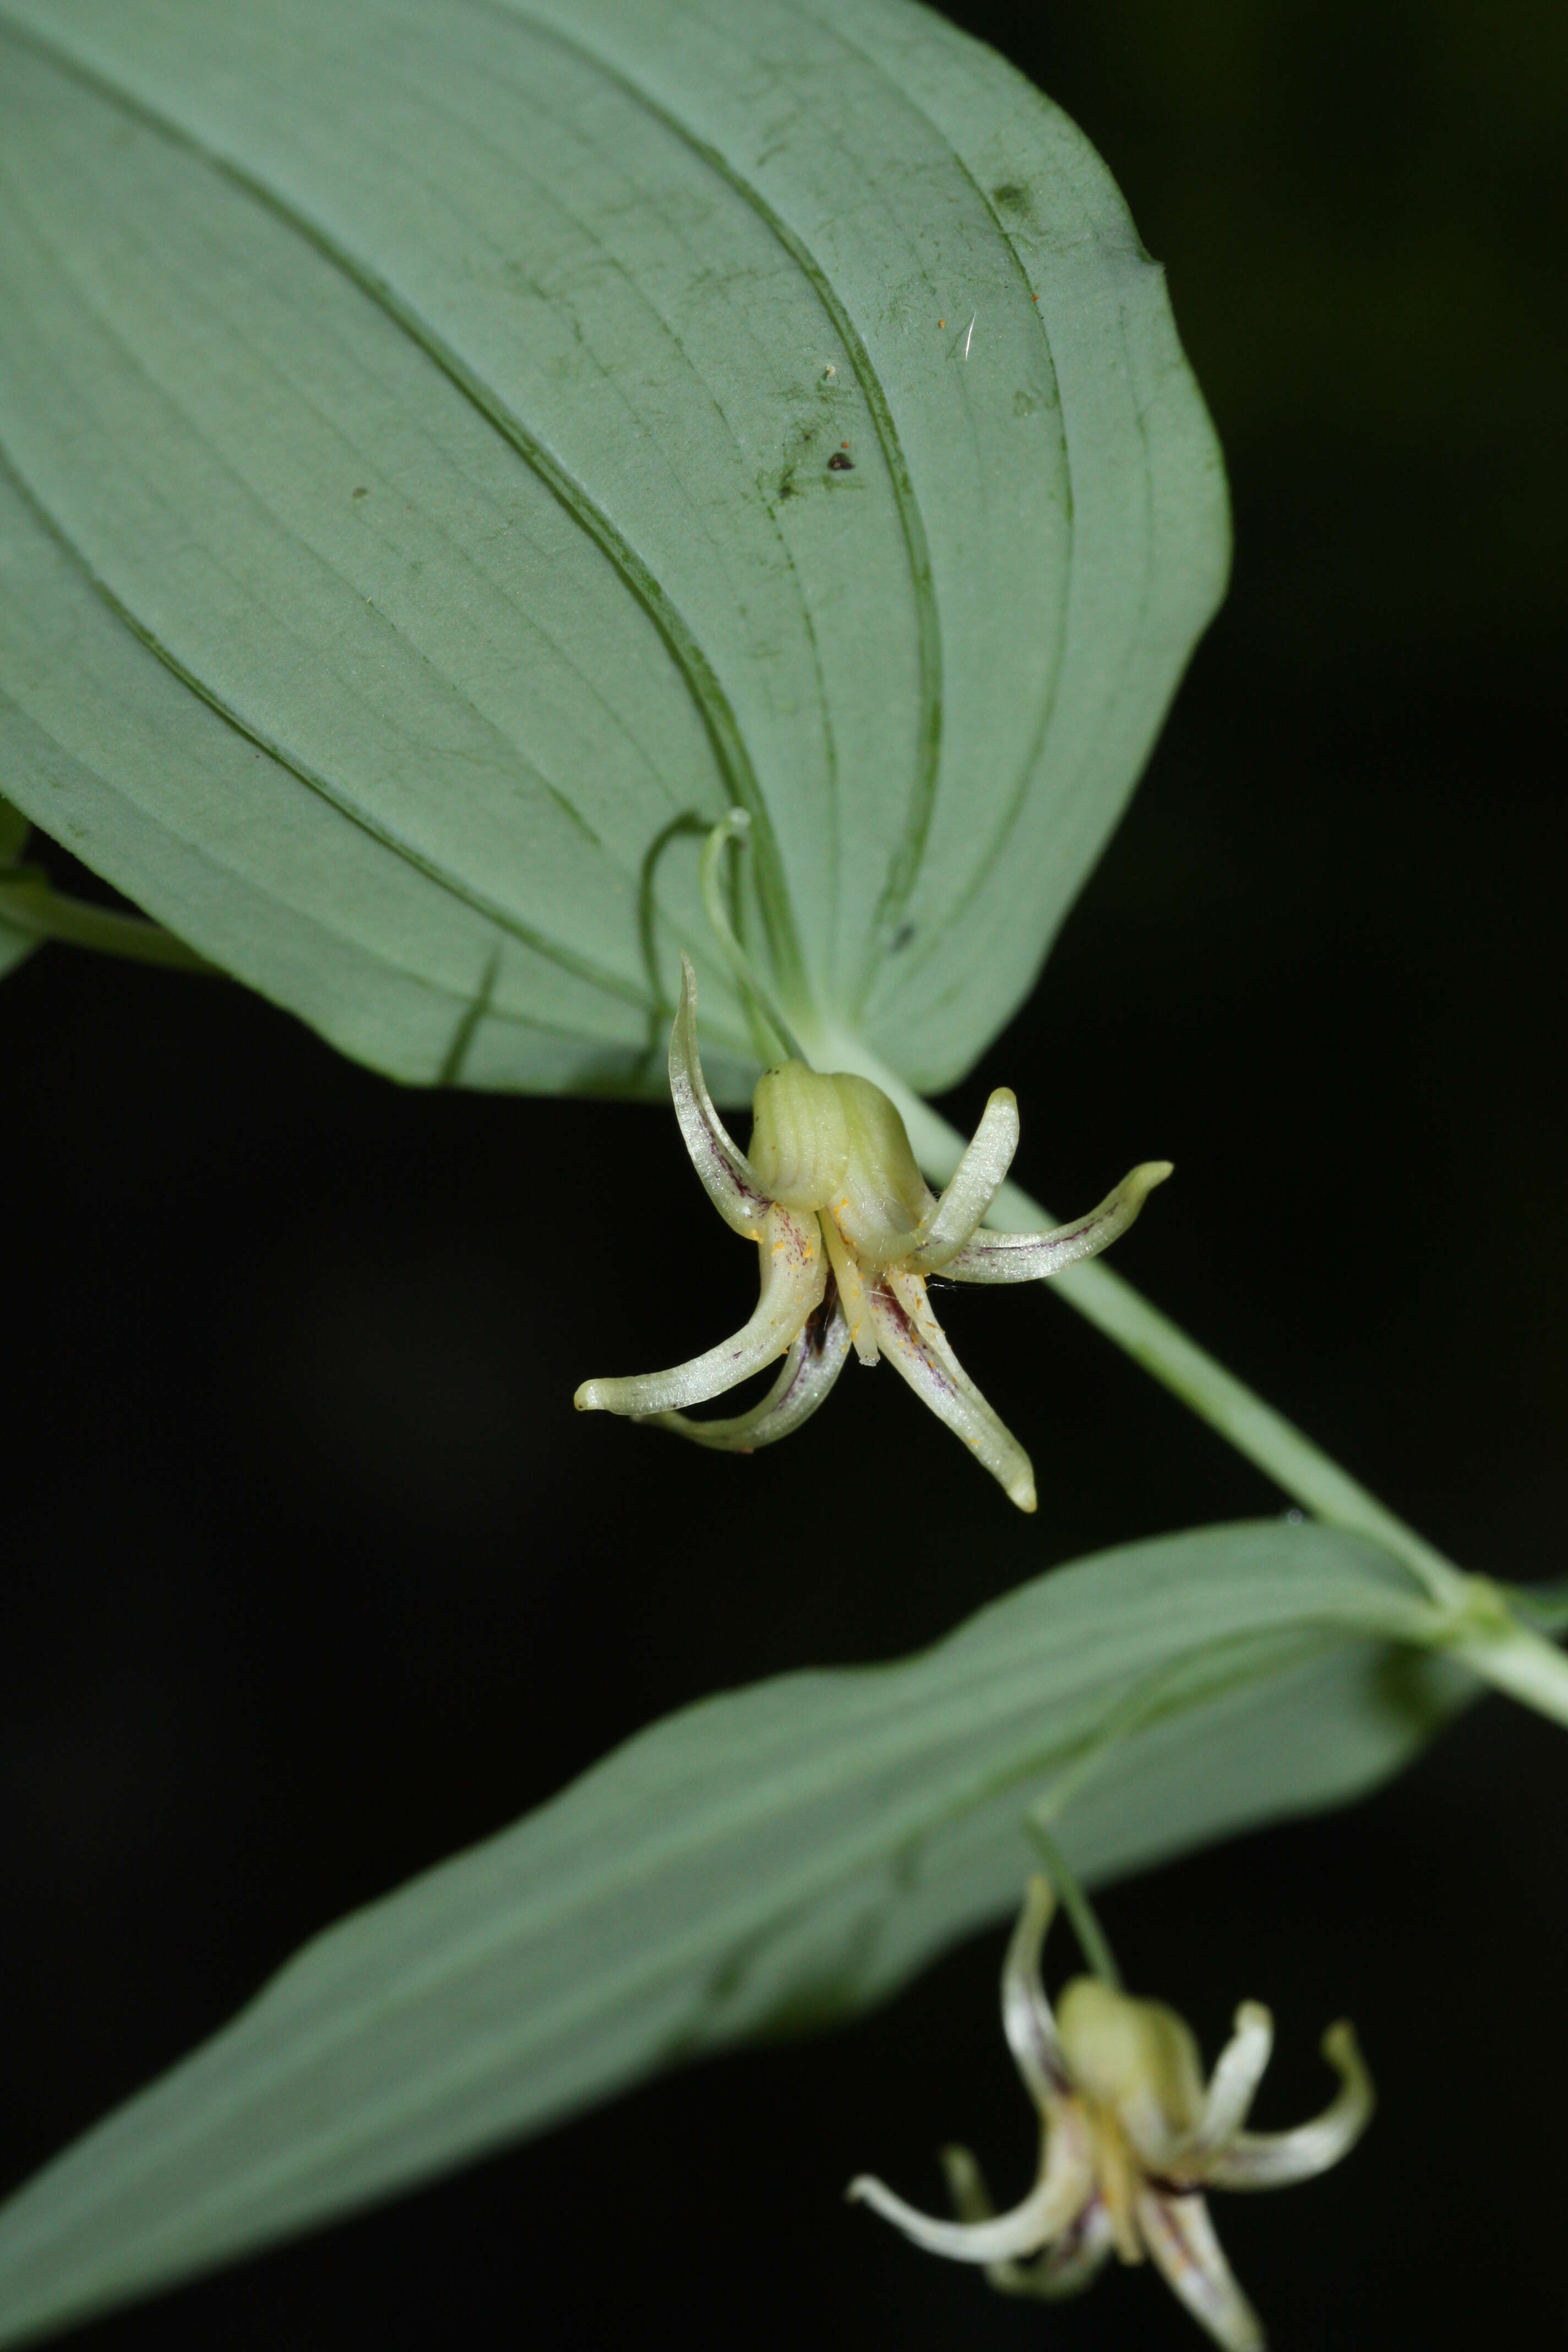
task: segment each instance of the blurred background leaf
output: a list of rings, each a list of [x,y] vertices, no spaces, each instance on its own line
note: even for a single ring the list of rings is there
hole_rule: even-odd
[[[833,2022],[890,1990],[965,1930],[1015,1907],[1033,1862],[1023,1815],[1042,1796],[1074,1868],[1093,1883],[1210,1840],[1362,1793],[1404,1764],[1473,1688],[1462,1671],[1397,1645],[1426,1616],[1414,1579],[1374,1549],[1325,1529],[1275,1522],[1194,1532],[1058,1570],[994,1605],[921,1658],[859,1672],[790,1676],[700,1704],[648,1729],[539,1812],[334,1928],[298,1957],[228,2031],[97,2129],[0,2211],[0,2342],[173,2280],[420,2180],[668,2065],[760,2032]]]

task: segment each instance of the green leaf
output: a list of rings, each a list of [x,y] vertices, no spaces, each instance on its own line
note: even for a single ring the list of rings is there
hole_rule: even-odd
[[[347,1050],[403,1076],[556,1089],[655,1086],[679,946],[702,961],[712,1081],[725,1099],[748,1092],[752,1047],[699,908],[692,827],[742,803],[754,819],[742,923],[803,1034],[851,1036],[923,1089],[960,1076],[1017,1004],[1126,801],[1182,667],[1224,584],[1226,506],[1213,435],[1179,349],[1163,288],[1102,164],[1063,116],[989,51],[900,0],[0,0],[0,782],[31,817],[201,952],[294,1009]]]
[[[1042,1577],[978,1615],[935,1650],[889,1668],[792,1675],[689,1707],[636,1738],[532,1816],[331,1929],[307,1948],[231,2027],[61,2157],[0,2211],[0,2341],[6,2342],[195,2271],[430,2176],[682,2059],[747,2036],[826,2021],[884,1995],[948,1942],[1010,1909],[1032,1864],[1024,1809],[1054,1791],[1054,1832],[1081,1874],[1100,1881],[1241,1828],[1352,1797],[1395,1771],[1475,1685],[1450,1663],[1409,1650],[1440,1622],[1386,1553],[1322,1528],[1274,1522],[1211,1529],[1118,1550]]]

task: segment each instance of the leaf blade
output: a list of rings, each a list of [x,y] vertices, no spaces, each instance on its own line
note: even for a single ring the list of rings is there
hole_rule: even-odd
[[[1278,1814],[1345,1798],[1395,1770],[1472,1685],[1440,1662],[1394,1663],[1390,1636],[1417,1624],[1404,1575],[1372,1548],[1316,1529],[1268,1522],[1131,1547],[1046,1576],[983,1612],[934,1651],[889,1668],[792,1675],[690,1708],[640,1735],[533,1816],[318,1937],[224,2033],[67,2153],[0,2212],[0,2342],[187,2273],[438,2171],[697,2051],[847,2011],[885,1992],[953,1937],[1009,1908],[1029,1864],[1023,1806],[1118,1724],[1128,1733],[1064,1809],[1057,1831],[1080,1871],[1097,1878]]]
[[[466,1074],[481,1083],[558,1085],[571,1055],[507,1040],[504,1017],[579,1041],[591,1082],[640,1086],[663,987],[641,960],[637,902],[651,845],[674,814],[752,808],[758,923],[785,994],[868,1036],[917,1085],[957,1076],[1018,1000],[1114,819],[1224,571],[1223,483],[1163,296],[1110,183],[1079,135],[989,53],[903,5],[676,7],[653,0],[431,10],[426,0],[110,7],[97,0],[4,0],[11,101],[4,255],[11,333],[0,386],[0,447],[119,626],[284,772],[258,771],[277,840],[221,845],[255,885],[247,922],[197,895],[187,850],[223,833],[229,793],[169,788],[101,722],[91,731],[97,796],[60,761],[30,805],[169,926],[400,1076],[441,1071],[417,997],[466,962],[463,1004],[501,952]],[[301,785],[351,820],[322,835],[357,877],[356,824],[406,866],[419,922],[359,913],[312,969],[289,902],[310,893]],[[706,943],[684,852],[653,876],[667,950]],[[37,691],[24,633],[0,643],[0,673]],[[742,1063],[745,1032],[721,984],[708,999]],[[973,331],[950,346],[945,311],[966,290]],[[353,1023],[332,963],[360,963]]]

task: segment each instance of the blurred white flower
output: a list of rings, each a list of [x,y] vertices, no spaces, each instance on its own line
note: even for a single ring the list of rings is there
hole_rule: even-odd
[[[1069,1980],[1054,2012],[1040,1981],[1039,1955],[1054,1904],[1045,1879],[1033,1880],[1005,1958],[1002,1992],[1003,2025],[1016,2064],[1042,2120],[1041,2158],[1035,2188],[1013,2211],[996,2216],[978,2166],[965,2148],[942,2152],[959,2221],[936,2221],[917,2211],[872,2177],[856,2179],[847,2196],[867,2202],[926,2250],[984,2266],[991,2284],[1005,2292],[1055,2299],[1087,2288],[1113,2250],[1127,2263],[1151,2257],[1189,2311],[1226,2352],[1259,2352],[1265,2333],[1229,2269],[1210,2221],[1203,2190],[1281,2188],[1334,2165],[1360,2137],[1373,2113],[1373,2091],[1349,2023],[1339,2021],[1323,2036],[1323,2054],[1342,2078],[1341,2093],[1320,2117],[1289,2133],[1258,2134],[1244,2126],[1272,2046],[1272,2018],[1262,2005],[1245,2001],[1236,2013],[1235,2032],[1205,2086],[1196,2042],[1184,2021],[1163,2004],[1131,1998],[1095,1977]]]

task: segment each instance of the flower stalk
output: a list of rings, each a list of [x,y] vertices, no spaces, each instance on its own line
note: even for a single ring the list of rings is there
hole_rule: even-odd
[[[39,939],[117,956],[122,959],[211,977],[218,971],[183,940],[144,917],[102,908],[58,891],[41,867],[19,866],[0,868],[0,918],[18,929],[34,934]]]

